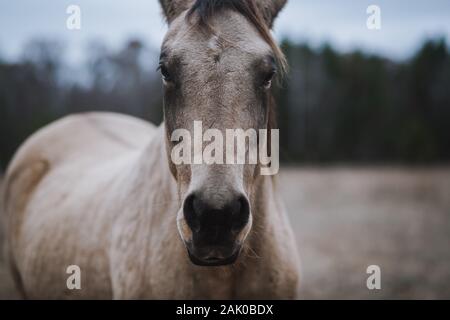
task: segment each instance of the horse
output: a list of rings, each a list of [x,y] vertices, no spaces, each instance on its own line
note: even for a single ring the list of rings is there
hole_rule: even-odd
[[[223,132],[228,128],[273,129],[274,109],[272,81],[287,68],[285,58],[273,39],[270,30],[276,17],[287,0],[159,0],[169,26],[161,48],[160,68],[164,98],[163,109],[164,121],[158,128],[143,120],[120,114],[95,112],[69,115],[46,126],[27,139],[14,156],[5,175],[4,198],[8,266],[23,298],[44,299],[297,299],[299,289],[299,260],[294,235],[273,177],[259,174],[260,164],[175,164],[171,159],[171,151],[179,142],[171,140],[171,133],[180,127],[192,132],[194,121],[200,120],[208,127]],[[80,284],[76,289],[67,285],[71,265],[79,268]]]

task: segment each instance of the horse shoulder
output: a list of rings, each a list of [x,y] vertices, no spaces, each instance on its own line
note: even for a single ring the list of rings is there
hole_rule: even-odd
[[[32,204],[31,200],[42,184],[44,179],[52,178],[54,171],[64,171],[67,166],[73,168],[79,166],[81,171],[91,167],[96,163],[106,161],[127,151],[132,151],[144,148],[151,139],[155,131],[153,126],[143,121],[127,116],[110,113],[88,113],[68,116],[50,124],[29,137],[20,147],[13,158],[6,173],[3,193],[4,215],[6,230],[7,254],[10,266],[18,287],[23,292],[21,276],[19,272],[20,258],[20,252],[27,248],[20,248],[21,238],[21,230],[27,218],[28,207]]]

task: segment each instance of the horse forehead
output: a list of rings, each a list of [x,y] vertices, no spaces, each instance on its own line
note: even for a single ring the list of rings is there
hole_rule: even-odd
[[[214,16],[211,20],[212,32],[201,31],[197,26],[189,22],[183,14],[175,20],[171,26],[164,42],[164,47],[177,56],[185,56],[200,57],[204,55],[217,56],[227,53],[231,55],[236,55],[243,54],[256,56],[268,54],[271,50],[269,45],[260,35],[254,26],[243,16],[235,12],[229,10]]]

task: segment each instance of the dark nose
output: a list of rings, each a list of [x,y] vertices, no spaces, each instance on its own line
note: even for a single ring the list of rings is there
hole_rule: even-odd
[[[184,215],[187,223],[193,233],[193,242],[196,247],[209,246],[228,246],[234,243],[236,235],[248,224],[250,212],[248,200],[244,195],[235,196],[230,200],[220,204],[215,203],[205,195],[197,194],[192,194],[185,200],[184,209]]]

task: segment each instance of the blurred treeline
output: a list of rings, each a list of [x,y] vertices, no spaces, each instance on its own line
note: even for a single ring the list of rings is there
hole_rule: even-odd
[[[102,44],[96,43],[89,44],[87,49],[88,55],[82,66],[74,67],[64,61],[64,46],[57,42],[42,40],[34,40],[25,46],[20,62],[14,63],[0,60],[0,172],[6,169],[7,164],[17,148],[28,136],[43,126],[67,114],[91,111],[109,111],[125,113],[160,123],[162,119],[162,107],[161,80],[157,70],[159,51],[146,47],[139,40],[131,40],[121,49],[114,51]]]
[[[276,92],[278,103],[278,115],[282,143],[281,156],[286,161],[296,163],[369,163],[434,164],[450,161],[450,55],[444,39],[428,40],[408,61],[397,62],[378,56],[357,52],[343,54],[326,45],[319,49],[314,49],[305,44],[296,44],[285,40],[282,45],[290,64],[290,73]],[[79,68],[70,67],[64,60],[64,48],[58,43],[40,40],[32,42],[26,46],[19,62],[11,63],[0,59],[0,170],[4,170],[11,156],[24,139],[42,126],[66,114],[94,110],[106,110],[130,114],[158,123],[162,120],[161,78],[156,70],[159,52],[136,40],[128,42],[122,49],[114,51],[101,44],[89,46],[85,64]]]
[[[290,75],[278,96],[280,106],[279,111],[282,145],[286,151],[285,158],[294,162],[323,163],[338,162],[357,163],[435,164],[450,161],[450,57],[447,45],[443,39],[427,41],[409,60],[402,62],[394,62],[380,56],[368,55],[358,51],[347,54],[338,54],[332,47],[325,45],[319,50],[313,50],[306,45],[297,45],[284,41],[283,46],[291,67]]]

